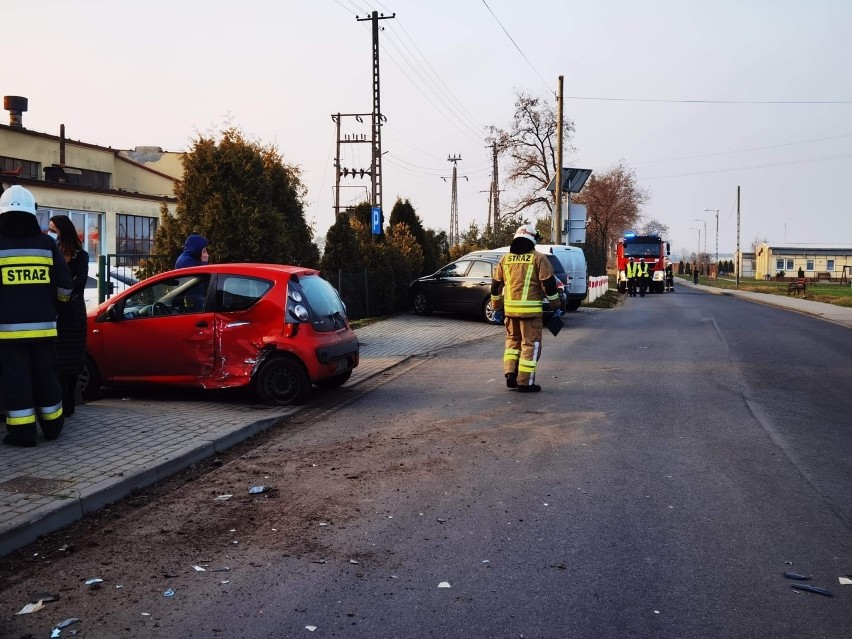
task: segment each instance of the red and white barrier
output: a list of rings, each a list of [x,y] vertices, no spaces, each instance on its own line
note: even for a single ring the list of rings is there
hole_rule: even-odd
[[[607,292],[609,285],[609,280],[608,276],[595,276],[588,278],[588,295],[586,299],[586,303],[592,303]]]

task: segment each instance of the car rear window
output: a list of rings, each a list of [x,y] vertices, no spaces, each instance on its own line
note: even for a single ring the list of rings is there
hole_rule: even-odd
[[[298,283],[306,300],[311,314],[311,321],[315,330],[321,331],[338,329],[345,325],[346,309],[337,292],[327,281],[316,275],[299,277]]]
[[[272,282],[258,278],[234,275],[225,275],[220,277],[217,289],[216,306],[216,312],[232,312],[245,310],[249,308],[268,292],[272,286]]]

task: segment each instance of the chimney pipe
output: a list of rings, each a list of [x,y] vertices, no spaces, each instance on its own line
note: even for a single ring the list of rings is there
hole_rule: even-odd
[[[60,155],[59,158],[59,162],[60,166],[65,167],[65,125],[61,123],[60,128],[60,144],[59,151]]]
[[[23,128],[22,121],[22,113],[28,110],[28,100],[26,97],[16,96],[4,96],[4,109],[10,112],[10,126],[18,128]]]

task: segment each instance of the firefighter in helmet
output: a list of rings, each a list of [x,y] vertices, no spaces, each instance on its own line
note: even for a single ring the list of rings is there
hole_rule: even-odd
[[[536,251],[535,247],[540,237],[533,225],[523,225],[517,229],[508,253],[504,255],[494,269],[491,291],[491,300],[495,323],[505,324],[506,332],[503,362],[507,388],[514,388],[523,393],[540,391],[541,387],[535,383],[535,373],[541,349],[543,323],[542,318],[543,299],[547,299],[552,310],[559,315],[561,306],[556,280],[551,264],[543,253]]]
[[[0,196],[0,378],[4,395],[7,434],[2,442],[15,446],[35,446],[37,433],[36,422],[40,423],[46,440],[58,438],[63,426],[62,391],[57,369],[57,302],[69,301],[72,291],[72,278],[66,262],[54,240],[42,233],[36,214],[36,203],[31,191],[14,184]]]

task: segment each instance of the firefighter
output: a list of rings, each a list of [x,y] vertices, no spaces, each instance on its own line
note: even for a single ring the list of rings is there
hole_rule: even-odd
[[[36,422],[40,422],[45,439],[54,440],[59,436],[64,422],[61,385],[57,370],[57,301],[69,301],[72,291],[72,279],[66,262],[54,240],[42,233],[36,214],[36,203],[31,191],[14,184],[0,196],[0,373],[5,402],[7,434],[2,442],[15,446],[35,446],[37,433]]]
[[[648,287],[649,273],[648,266],[645,262],[644,258],[640,258],[640,262],[637,266],[637,270],[636,275],[639,281],[639,291],[640,297],[644,297]]]
[[[541,239],[533,225],[523,225],[518,228],[507,254],[503,256],[495,267],[491,288],[491,301],[494,311],[494,321],[506,327],[505,349],[503,358],[504,372],[507,388],[516,388],[521,393],[540,392],[542,386],[535,384],[535,373],[541,349],[543,323],[542,318],[543,299],[547,299],[550,307],[557,315],[561,313],[557,282],[551,265],[545,255],[535,250],[535,245]]]
[[[665,269],[665,290],[668,292],[673,292],[674,290],[673,266],[671,262],[667,262]]]
[[[636,265],[633,257],[630,257],[626,269],[628,293],[630,297],[635,297],[636,293],[636,281],[637,265]]]

